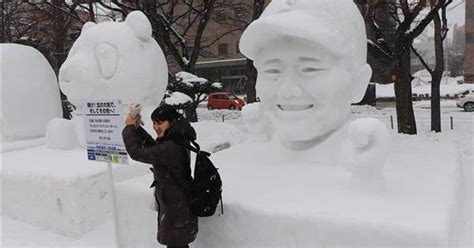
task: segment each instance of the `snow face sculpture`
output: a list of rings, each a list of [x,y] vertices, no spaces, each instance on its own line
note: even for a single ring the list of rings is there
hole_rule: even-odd
[[[82,101],[89,99],[120,99],[125,102],[140,102],[144,104],[158,104],[163,98],[168,78],[168,73],[166,61],[162,51],[157,43],[152,37],[152,27],[146,16],[141,11],[134,11],[129,14],[124,22],[106,22],[98,24],[88,22],[83,26],[81,34],[71,49],[67,59],[60,70],[59,78],[61,88],[71,101],[76,104],[82,104]]]
[[[341,126],[347,119],[350,109],[350,103],[360,100],[363,96],[371,75],[371,69],[366,63],[366,40],[363,20],[355,6],[349,9],[340,7],[339,1],[307,1],[302,0],[293,2],[273,1],[265,11],[261,18],[251,24],[245,32],[240,43],[242,53],[253,60],[258,70],[257,91],[280,139],[290,147],[294,143],[309,142],[313,144],[319,143],[329,134]]]
[[[241,38],[240,47],[242,53],[253,60],[258,71],[257,92],[261,100],[262,115],[269,119],[276,135],[283,145],[292,150],[310,150],[310,153],[323,157],[329,153],[342,152],[347,159],[336,163],[350,166],[355,175],[367,175],[372,178],[381,177],[382,170],[360,169],[365,168],[382,167],[386,157],[389,135],[383,124],[374,119],[353,123],[349,122],[350,109],[351,103],[361,101],[371,76],[371,68],[366,63],[366,41],[365,24],[355,4],[349,0],[336,1],[330,0],[302,0],[292,1],[276,0],[271,2],[259,19],[251,23]],[[330,156],[325,162],[333,163],[335,158]]]
[[[52,68],[44,56],[37,50],[31,47],[17,44],[0,44],[0,74],[2,84],[0,90],[1,96],[0,106],[3,110],[0,116],[3,134],[2,137],[4,141],[8,140],[10,141],[43,137],[45,136],[46,128],[48,121],[54,118],[58,118],[62,116],[62,110],[59,89],[56,76]]]

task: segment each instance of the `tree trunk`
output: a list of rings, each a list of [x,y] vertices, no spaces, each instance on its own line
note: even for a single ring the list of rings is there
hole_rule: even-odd
[[[441,123],[440,102],[440,82],[442,78],[442,71],[441,74],[434,74],[432,75],[431,96],[431,131],[437,132],[441,132]]]
[[[253,64],[252,60],[247,60],[246,68],[247,72],[246,92],[247,98],[247,103],[251,103],[256,102],[256,83],[257,71]]]
[[[396,53],[398,58],[397,71],[397,79],[395,83],[396,108],[397,116],[398,132],[406,134],[413,134],[417,134],[416,123],[412,103],[412,92],[411,83],[412,77],[410,71],[410,67],[411,63],[410,58],[410,45],[406,42],[400,43],[402,42],[398,42],[396,49],[398,50]]]
[[[197,114],[196,110],[197,106],[194,106],[194,105],[190,107],[185,109],[184,112],[185,112],[185,116],[188,120],[188,121],[193,123],[198,121]]]
[[[440,84],[442,79],[442,75],[444,70],[444,57],[442,31],[441,21],[439,15],[440,14],[436,14],[433,20],[435,25],[435,48],[436,66],[435,70],[431,74],[432,78],[431,93],[431,131],[437,132],[441,132],[440,94]]]
[[[247,103],[251,103],[256,102],[256,91],[255,87],[256,85],[257,71],[253,64],[252,60],[247,60],[246,68],[247,72],[246,94],[247,96]],[[254,0],[253,4],[253,8],[252,21],[257,19],[260,17],[263,12],[265,5],[265,0]]]

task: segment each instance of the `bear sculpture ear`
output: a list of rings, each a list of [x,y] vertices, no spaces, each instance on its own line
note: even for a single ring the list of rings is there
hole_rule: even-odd
[[[143,12],[139,11],[133,11],[128,14],[126,18],[125,23],[131,27],[134,31],[137,37],[141,40],[145,41],[149,40],[152,36],[152,28],[151,24],[148,19]]]
[[[89,29],[93,26],[94,26],[97,24],[93,22],[86,22],[83,26],[81,32],[82,33],[83,33]]]

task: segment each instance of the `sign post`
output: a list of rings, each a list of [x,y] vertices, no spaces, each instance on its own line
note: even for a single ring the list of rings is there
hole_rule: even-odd
[[[87,144],[87,155],[89,160],[107,162],[107,167],[110,184],[110,189],[112,200],[112,208],[114,219],[114,227],[117,245],[119,248],[122,247],[120,236],[120,228],[118,216],[117,201],[115,192],[112,168],[112,163],[128,164],[128,157],[121,134],[124,126],[124,115],[123,106],[119,100],[95,100],[93,101],[88,101],[83,108],[83,112],[86,138]]]

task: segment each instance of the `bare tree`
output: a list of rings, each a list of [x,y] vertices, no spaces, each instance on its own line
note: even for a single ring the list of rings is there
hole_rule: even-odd
[[[391,8],[391,18],[396,21],[397,25],[395,32],[395,44],[393,48],[387,45],[382,37],[377,37],[377,39],[369,41],[369,45],[379,49],[384,55],[393,60],[395,65],[394,72],[396,76],[395,85],[396,107],[397,114],[398,132],[408,134],[417,134],[416,123],[412,103],[412,93],[411,84],[412,76],[410,70],[411,64],[410,57],[413,41],[424,31],[428,24],[434,20],[439,15],[439,11],[450,4],[453,0],[440,0],[436,1],[420,0],[415,1],[401,0],[396,1],[384,0],[363,0],[358,2],[365,5],[366,9],[364,16],[366,22],[370,23],[374,29],[379,34],[383,34],[383,31],[378,27],[374,21],[374,13],[377,8],[386,7]]]
[[[440,101],[440,83],[442,79],[444,69],[444,47],[443,42],[447,36],[448,29],[447,24],[446,12],[446,8],[449,2],[441,7],[441,14],[438,12],[435,13],[433,17],[434,27],[434,38],[435,60],[435,68],[431,68],[429,64],[425,61],[422,55],[416,51],[412,44],[411,48],[414,53],[426,69],[431,75],[432,80],[431,81],[431,131],[441,132],[441,124]],[[437,5],[435,0],[430,0],[431,9],[432,8]]]
[[[5,43],[13,43],[21,40],[25,40],[29,38],[36,38],[30,35],[34,30],[37,26],[40,20],[31,18],[31,14],[25,3],[18,1],[1,1],[1,31],[0,42]]]
[[[215,6],[215,0],[191,0],[187,1],[167,0],[144,0],[130,1],[127,3],[121,3],[116,0],[112,0],[121,10],[125,14],[135,10],[140,10],[144,12],[152,23],[153,30],[153,34],[162,48],[165,48],[165,53],[173,58],[175,62],[183,71],[194,72],[195,66],[200,53],[203,34],[210,19]]]

